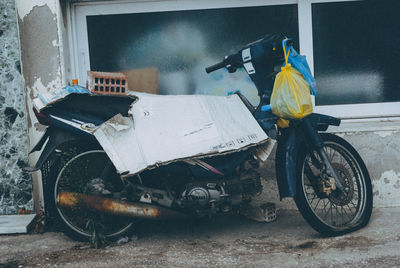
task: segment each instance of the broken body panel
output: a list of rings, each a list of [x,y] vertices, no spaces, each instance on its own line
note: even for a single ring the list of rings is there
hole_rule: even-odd
[[[55,120],[52,125],[61,127],[79,135],[93,135],[106,152],[120,174],[132,175],[146,169],[164,165],[179,160],[186,160],[196,157],[200,158],[237,152],[265,142],[269,139],[242,101],[237,95],[225,96],[204,96],[200,95],[180,96],[161,96],[136,92],[127,96],[107,96],[94,94],[84,88],[75,86],[73,90],[69,86],[47,100],[41,96],[35,102],[40,111],[46,113],[51,110],[51,120]],[[65,141],[76,138],[71,136],[60,140]],[[44,134],[42,145],[49,135]],[[42,146],[36,146],[33,150],[40,150]],[[35,168],[40,168],[41,162],[40,160]],[[49,148],[49,152],[55,148]]]

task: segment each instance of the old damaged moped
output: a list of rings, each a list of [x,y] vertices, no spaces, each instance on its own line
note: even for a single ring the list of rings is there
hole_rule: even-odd
[[[254,196],[262,192],[262,180],[257,168],[271,153],[273,144],[260,142],[240,149],[222,153],[188,155],[177,160],[154,164],[150,169],[142,169],[138,172],[125,171],[118,167],[119,163],[116,158],[99,139],[96,130],[107,122],[118,129],[118,124],[111,121],[117,116],[124,118],[133,117],[133,124],[137,123],[135,116],[128,112],[135,106],[136,96],[112,96],[83,92],[72,92],[69,96],[35,111],[38,121],[47,127],[46,132],[31,152],[42,151],[39,159],[32,170],[41,170],[43,182],[46,214],[55,218],[63,226],[66,233],[76,239],[87,240],[92,236],[94,221],[100,226],[105,236],[110,239],[118,237],[132,229],[136,219],[162,219],[184,216],[202,217],[216,214],[237,212],[248,205]],[[277,182],[281,198],[292,197],[304,219],[317,231],[325,235],[339,235],[357,230],[368,224],[372,210],[372,190],[370,177],[363,161],[355,149],[341,137],[325,132],[329,126],[339,126],[340,119],[325,115],[313,113],[301,119],[291,120],[288,126],[277,124],[279,118],[269,110],[261,108],[269,105],[275,77],[284,60],[282,48],[283,35],[269,35],[246,46],[234,54],[227,56],[220,62],[205,69],[207,73],[225,68],[231,73],[244,67],[257,88],[260,102],[256,108],[238,91],[234,96],[241,101],[246,113],[254,119],[270,141],[276,140],[277,146],[275,160]],[[125,140],[126,146],[134,146],[135,141]],[[129,153],[118,158],[129,161]],[[153,134],[158,132],[157,126],[153,126]],[[122,124],[121,131],[130,128]],[[111,132],[103,131],[106,137]],[[161,153],[164,148],[157,148]]]

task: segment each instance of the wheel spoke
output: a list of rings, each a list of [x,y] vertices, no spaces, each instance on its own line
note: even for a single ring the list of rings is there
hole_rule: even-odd
[[[351,220],[351,218],[346,211],[346,210],[342,205],[342,211],[344,211],[344,212],[348,218],[348,220]],[[348,206],[348,205],[347,204],[347,206]]]
[[[329,150],[334,153],[331,154],[330,160],[333,162],[334,157],[336,153],[336,151],[334,150]]]
[[[327,206],[327,205],[331,204],[330,203],[328,200],[324,206],[323,212],[324,211],[325,212],[326,211],[326,214],[322,217],[325,218],[329,215],[330,210],[328,208],[327,212],[325,209]]]
[[[322,199],[319,199],[315,207],[314,206],[314,210],[316,210],[321,200]]]

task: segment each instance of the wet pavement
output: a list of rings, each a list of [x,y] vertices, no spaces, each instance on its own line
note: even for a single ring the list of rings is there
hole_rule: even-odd
[[[91,249],[88,243],[75,242],[61,233],[50,232],[39,234],[0,236],[0,267],[400,267],[400,207],[394,208],[375,209],[370,224],[365,228],[356,232],[339,237],[326,238],[320,235],[308,226],[297,211],[287,210],[278,211],[277,221],[270,223],[258,223],[238,215],[222,216],[211,219],[139,224],[137,228],[139,235],[129,237],[128,242],[121,244],[113,243],[102,249]]]

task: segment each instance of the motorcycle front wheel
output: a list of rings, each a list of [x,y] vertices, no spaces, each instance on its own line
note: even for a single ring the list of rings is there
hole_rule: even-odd
[[[297,169],[297,180],[295,201],[298,208],[303,217],[315,230],[324,235],[331,236],[341,235],[347,233],[360,229],[368,224],[372,211],[373,202],[371,181],[366,166],[358,153],[350,144],[340,137],[322,132],[321,136],[324,142],[324,148],[332,164],[342,181],[344,188],[343,192],[330,185],[325,183],[327,178],[322,160],[319,157],[316,152],[307,151],[305,146],[300,150],[299,155]]]
[[[56,163],[58,172],[55,172],[56,176],[52,189],[51,200],[53,202],[54,212],[65,233],[73,239],[81,241],[88,241],[96,237],[103,237],[108,240],[113,240],[128,232],[131,228],[133,224],[131,220],[126,218],[91,210],[83,203],[79,203],[75,206],[67,207],[58,206],[58,195],[64,192],[112,198],[115,193],[119,193],[123,188],[123,184],[112,163],[104,151],[95,146],[85,146],[73,146],[69,147],[64,150],[60,159]]]

